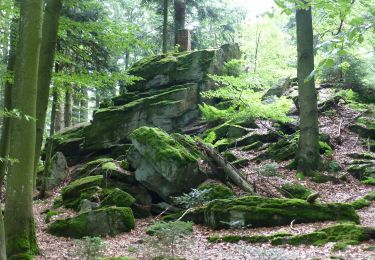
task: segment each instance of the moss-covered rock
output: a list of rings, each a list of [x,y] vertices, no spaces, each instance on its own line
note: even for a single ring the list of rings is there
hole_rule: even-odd
[[[365,138],[369,138],[373,140],[375,140],[375,127],[374,118],[372,117],[368,117],[364,116],[359,118],[358,118],[356,122],[353,124],[349,126],[349,129],[354,132],[359,134],[361,137]]]
[[[208,183],[204,183],[198,186],[198,190],[202,191],[205,190],[209,190],[209,192],[207,195],[207,200],[212,201],[210,200],[219,199],[224,199],[231,198],[235,196],[235,193],[228,187],[220,183],[212,182],[206,182]]]
[[[88,124],[80,124],[73,127],[64,129],[61,131],[56,133],[52,138],[52,154],[56,154],[58,152],[62,152],[66,158],[69,166],[73,165],[79,162],[80,156],[86,153],[82,145],[84,141],[84,131]]]
[[[262,227],[288,225],[293,219],[297,223],[303,223],[332,220],[347,220],[359,223],[359,218],[354,209],[351,205],[338,203],[318,204],[310,204],[304,200],[294,199],[287,199],[265,198],[253,196],[239,198],[222,200],[216,200],[209,203],[205,211],[205,223],[214,229],[223,228],[230,228],[234,225],[240,225],[244,227]]]
[[[370,177],[366,178],[366,179],[361,182],[366,185],[370,185],[375,186],[375,178],[371,177]]]
[[[373,191],[369,193],[365,196],[364,195],[364,199],[368,200],[369,201],[375,201],[375,191]]]
[[[79,209],[80,202],[85,199],[91,200],[95,196],[99,196],[104,179],[102,175],[95,176],[90,176],[74,181],[67,186],[62,189],[61,194],[61,200],[62,198],[61,204],[68,208],[71,208],[77,210]]]
[[[332,226],[327,228],[321,229],[311,233],[293,236],[287,237],[283,237],[272,240],[272,245],[279,245],[283,244],[300,245],[304,244],[307,245],[314,245],[318,246],[323,245],[329,242],[338,242],[348,244],[355,244],[375,238],[375,228],[364,227],[357,225],[349,223],[345,223]]]
[[[130,207],[136,200],[133,196],[128,193],[117,188],[113,190],[104,198],[104,199],[101,204],[101,206],[109,206],[126,207]]]
[[[135,227],[134,217],[131,209],[124,207],[109,207],[83,213],[75,217],[55,221],[49,225],[47,230],[51,235],[75,238],[81,238],[87,236],[104,236],[109,235],[113,236],[123,232],[128,232]]]
[[[136,170],[135,175],[136,179],[150,190],[155,191],[162,199],[169,200],[169,196],[178,196],[185,192],[189,192],[191,188],[195,188],[206,179],[206,175],[201,171],[198,162],[202,156],[196,148],[194,142],[180,135],[176,138],[157,128],[141,127],[133,132],[130,137],[135,149],[134,154],[127,157],[129,161]],[[185,139],[182,142],[181,138]]]
[[[361,198],[359,199],[358,199],[350,203],[353,207],[354,208],[358,210],[359,209],[360,209],[370,206],[371,203],[367,199]]]
[[[293,198],[305,200],[314,192],[312,191],[301,184],[297,183],[284,183],[279,190],[282,195],[287,198]]]
[[[125,142],[132,131],[142,126],[149,125],[162,128],[166,131],[170,131],[177,130],[186,125],[199,116],[198,103],[199,103],[198,86],[195,82],[179,86],[175,86],[162,92],[162,93],[139,99],[121,106],[111,107],[97,110],[94,114],[92,124],[85,129],[85,136],[84,147],[89,150],[106,149],[114,146],[121,142]]]

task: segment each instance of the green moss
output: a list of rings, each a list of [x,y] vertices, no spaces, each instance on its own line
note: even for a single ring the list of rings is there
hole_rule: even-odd
[[[228,187],[222,184],[218,183],[202,183],[197,189],[202,191],[205,190],[210,190],[209,194],[208,192],[207,198],[208,200],[221,199],[231,198],[235,196],[235,193]]]
[[[76,180],[69,184],[68,186],[64,187],[61,193],[62,197],[63,200],[71,198],[75,198],[79,197],[82,191],[88,188],[99,186],[100,188],[103,184],[104,179],[102,175],[97,175],[95,176],[90,176]]]
[[[21,233],[17,231],[17,234],[8,234],[7,239],[7,247],[6,245],[8,259],[34,259],[33,255],[34,256],[39,253],[38,243],[37,245],[35,230],[35,224],[34,219],[30,219],[28,228],[24,229]]]
[[[362,181],[363,184],[369,185],[373,185],[374,187],[375,183],[375,178],[369,177]]]
[[[48,210],[46,213],[45,219],[45,223],[50,223],[51,218],[54,216],[61,214],[61,212],[60,211]]]
[[[361,199],[358,199],[350,203],[353,207],[354,208],[358,210],[359,209],[360,209],[370,206],[371,203],[367,200],[363,198],[359,198]]]
[[[375,191],[373,191],[369,193],[365,196],[364,195],[364,199],[368,200],[369,201],[375,201]]]
[[[351,205],[338,203],[318,204],[319,203],[311,204],[303,200],[295,199],[288,199],[266,198],[254,196],[240,197],[242,198],[216,200],[209,203],[205,211],[205,223],[215,229],[222,228],[230,228],[234,223],[238,223],[245,227],[265,227],[285,225],[289,225],[294,219],[296,223],[303,223],[323,221],[334,220],[347,220],[359,223],[359,218],[354,209]]]
[[[313,245],[320,246],[325,244],[329,242],[338,242],[342,244],[355,244],[375,238],[375,228],[363,227],[355,224],[349,223],[343,223],[326,228],[318,230],[309,234],[297,235],[290,237],[276,239],[272,241],[272,244],[277,245],[285,244],[298,245],[304,244],[309,245]]]
[[[239,159],[233,162],[232,163],[233,166],[237,168],[242,168],[248,165],[250,161],[250,160],[246,158],[241,158],[243,159]]]
[[[150,157],[155,161],[170,161],[168,160],[176,161],[195,162],[198,158],[197,156],[191,153],[183,146],[173,138],[165,132],[157,128],[146,127],[142,127],[137,129],[131,134],[131,138],[140,144],[152,146],[155,153],[147,155],[146,156]]]
[[[117,188],[116,188],[107,195],[104,199],[101,204],[103,206],[109,206],[126,207],[130,207],[136,200],[133,196]]]
[[[223,153],[222,152],[222,156],[229,162],[232,162],[237,160],[237,158],[232,152],[228,151],[227,151]]]
[[[185,221],[190,221],[196,224],[203,224],[204,222],[204,215],[205,207],[198,207],[191,210],[185,214],[187,212],[185,210],[172,214],[168,214],[162,217],[161,220],[166,221],[175,221],[181,218],[181,217],[184,213],[184,217],[180,220]]]
[[[328,156],[332,156],[333,154],[333,150],[331,146],[327,143],[323,141],[319,141],[320,153],[324,154]]]
[[[122,256],[120,257],[110,257],[100,258],[97,260],[138,260],[135,258],[128,257]]]
[[[249,151],[254,150],[260,148],[263,144],[262,142],[258,141],[255,142],[249,145],[245,146],[240,149],[243,151]]]
[[[87,236],[102,236],[109,235],[113,236],[122,232],[127,232],[134,228],[135,224],[133,214],[131,208],[121,207],[108,207],[84,213],[74,217],[63,220],[57,220],[49,225],[47,231],[55,236],[59,236],[77,238],[81,238]]]
[[[103,166],[108,163],[113,163],[114,160],[111,158],[99,158],[97,159],[89,162],[80,167],[74,171],[72,175],[73,179],[78,179],[89,176],[100,175],[106,172],[103,170]]]
[[[283,185],[282,185],[280,189],[280,192],[284,197],[289,198],[294,198],[306,200],[313,192],[301,184],[295,183],[287,183]]]

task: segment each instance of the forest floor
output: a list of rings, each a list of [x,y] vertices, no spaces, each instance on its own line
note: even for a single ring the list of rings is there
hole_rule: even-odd
[[[208,243],[208,237],[214,234],[219,235],[237,234],[244,235],[270,234],[277,232],[286,232],[294,234],[301,234],[332,225],[333,221],[323,223],[301,224],[290,226],[248,229],[214,231],[199,225],[194,225],[194,232],[192,236],[179,242],[176,247],[176,254],[182,258],[191,259],[220,260],[255,259],[358,259],[375,260],[375,251],[365,250],[375,245],[375,241],[349,247],[344,251],[332,251],[333,243],[329,243],[324,246],[273,246],[268,243],[262,244],[250,244],[242,242],[234,244],[226,243]],[[278,164],[278,172],[281,174],[276,177],[264,177],[257,173],[262,164],[271,163],[264,160],[260,165],[252,162],[246,167],[242,169],[250,179],[268,193],[276,192],[274,186],[278,186],[288,181],[297,181],[320,193],[320,202],[350,202],[362,197],[374,189],[373,187],[364,185],[358,180],[350,176],[346,182],[335,184],[330,182],[319,184],[308,179],[302,180],[297,180],[296,171],[286,170],[287,163]],[[130,232],[113,237],[102,238],[105,245],[103,252],[105,256],[130,256],[139,259],[152,259],[161,252],[157,250],[167,250],[163,248],[159,248],[145,232],[145,228],[154,222],[153,218],[136,220],[136,228]],[[365,152],[364,148],[359,144],[357,135],[347,130],[356,112],[344,106],[339,106],[334,116],[324,116],[320,118],[321,131],[328,134],[332,137],[339,136],[342,142],[334,144],[335,148],[334,157],[343,167],[344,172],[350,161],[347,153],[360,152]],[[54,237],[45,231],[47,226],[43,212],[51,207],[54,196],[44,201],[36,201],[34,208],[37,226],[37,235],[41,252],[37,259],[78,259],[77,252],[81,250],[76,240],[71,239]],[[362,226],[375,227],[375,202],[368,207],[357,211],[360,217]],[[253,159],[258,152],[243,152],[235,148],[233,152],[243,158]],[[58,195],[58,189],[54,193]],[[65,214],[69,216],[69,211]]]

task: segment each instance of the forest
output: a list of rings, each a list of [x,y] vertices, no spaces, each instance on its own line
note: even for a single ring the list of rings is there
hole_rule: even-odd
[[[375,260],[375,2],[371,0],[45,0],[0,0],[0,260],[56,259],[111,260],[214,260],[269,259],[276,260],[309,259]]]

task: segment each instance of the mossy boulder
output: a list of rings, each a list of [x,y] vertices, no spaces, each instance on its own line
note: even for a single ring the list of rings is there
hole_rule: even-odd
[[[288,199],[266,198],[254,196],[248,196],[239,198],[231,199],[216,200],[209,203],[204,213],[205,224],[215,229],[226,228],[230,228],[234,226],[251,227],[269,227],[274,226],[289,225],[294,219],[296,223],[304,223],[333,220],[347,220],[359,223],[359,218],[352,206],[348,204],[333,203],[323,204],[311,204],[303,200],[295,199]]]
[[[350,223],[343,223],[326,228],[318,230],[314,232],[306,234],[298,235],[287,237],[282,237],[272,240],[272,245],[279,245],[283,244],[300,245],[304,244],[307,245],[313,245],[320,246],[325,244],[329,242],[338,242],[346,244],[355,245],[361,242],[370,240],[375,238],[375,228],[365,227]]]
[[[81,238],[87,236],[106,236],[108,235],[113,236],[123,232],[128,232],[135,227],[134,217],[131,209],[124,207],[109,207],[83,213],[75,217],[55,221],[49,225],[47,231],[51,234],[57,236],[76,238]]]
[[[59,152],[63,153],[66,158],[68,165],[71,166],[79,162],[82,155],[87,154],[82,145],[84,141],[84,131],[88,124],[79,124],[73,127],[66,128],[55,134],[52,138],[52,154]]]
[[[44,176],[45,172],[44,171],[44,166],[37,174],[37,186],[41,186],[43,182],[44,177],[45,179],[45,187],[47,191],[49,191],[58,186],[67,178],[69,174],[69,170],[65,156],[60,152],[57,152],[57,153],[53,155],[50,162],[50,166],[47,172],[48,176]]]
[[[135,171],[135,178],[150,190],[156,192],[162,199],[169,200],[169,196],[178,196],[185,192],[189,192],[191,188],[195,188],[206,179],[206,176],[200,169],[198,161],[203,157],[196,148],[194,142],[187,137],[180,136],[174,137],[157,128],[141,127],[133,132],[130,137],[134,146],[133,154],[129,155],[128,159]]]
[[[129,207],[134,204],[136,200],[133,196],[128,193],[117,188],[112,190],[111,190],[107,196],[105,197],[101,203],[101,206],[110,206],[125,207]]]
[[[207,195],[207,200],[212,201],[210,200],[220,199],[224,199],[231,198],[235,196],[235,193],[228,187],[223,184],[214,182],[206,182],[208,183],[204,183],[198,186],[198,190],[202,191],[205,190],[209,190],[209,192]]]
[[[208,74],[222,74],[224,69],[224,63],[234,59],[239,59],[241,55],[238,45],[225,45],[220,48],[187,52],[171,53],[145,58],[137,62],[129,69],[128,73],[135,76],[143,78],[142,80],[133,85],[127,86],[127,91],[139,91],[143,92],[148,90],[161,88],[175,84],[179,84],[187,82],[200,82],[208,80]]]
[[[363,117],[358,118],[356,122],[353,125],[349,126],[349,129],[354,132],[359,134],[361,137],[370,139],[375,140],[375,127],[374,118],[372,117],[367,117],[363,116]]]
[[[358,179],[363,180],[369,178],[375,178],[375,161],[372,157],[372,159],[357,159],[353,160],[347,170],[351,175]]]
[[[284,183],[279,190],[282,195],[287,198],[293,198],[305,200],[314,192],[312,191],[301,184],[297,183]]]
[[[90,176],[74,181],[67,186],[62,189],[61,193],[61,197],[62,201],[61,204],[68,208],[71,208],[77,210],[79,209],[80,202],[84,199],[92,200],[93,196],[99,196],[102,190],[101,188],[104,182],[104,179],[102,175],[98,175],[96,176]]]
[[[123,143],[129,140],[128,137],[134,130],[142,126],[148,125],[162,128],[164,130],[170,132],[177,130],[198,118],[199,114],[198,105],[199,101],[198,84],[194,83],[188,83],[184,85],[174,86],[158,94],[136,100],[121,106],[115,106],[97,110],[93,116],[92,124],[86,128],[84,134],[85,138],[84,145],[85,149],[94,150],[111,148],[119,143]]]

